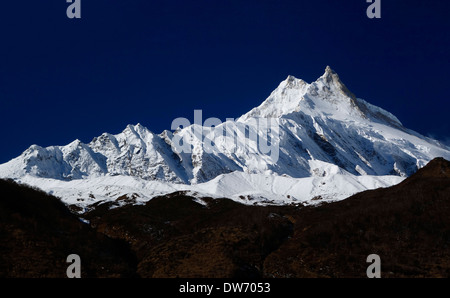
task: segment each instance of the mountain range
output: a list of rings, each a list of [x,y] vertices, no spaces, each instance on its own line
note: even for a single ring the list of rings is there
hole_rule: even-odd
[[[78,140],[64,146],[43,147],[33,144],[19,156],[0,166],[0,177],[35,186],[62,199],[65,203],[85,207],[100,201],[113,201],[125,195],[133,203],[143,203],[156,196],[181,191],[197,197],[225,197],[248,204],[268,204],[314,203],[319,201],[344,199],[358,192],[396,184],[417,171],[435,157],[450,159],[450,149],[439,142],[404,127],[397,117],[387,111],[355,96],[343,83],[336,72],[327,66],[324,74],[311,84],[290,75],[277,87],[262,104],[236,119],[220,123],[214,127],[215,134],[197,134],[198,123],[156,134],[140,124],[128,126],[118,134],[105,133],[86,144]],[[258,123],[269,120],[276,128],[276,133],[264,133]],[[272,150],[277,150],[276,154],[264,154],[259,146],[261,142],[272,145]],[[176,138],[183,140],[183,145],[190,149],[186,152],[179,152],[176,142]],[[202,126],[202,132],[211,132],[212,127]],[[251,133],[258,137],[254,140],[248,137]],[[206,142],[213,145],[206,150]]]

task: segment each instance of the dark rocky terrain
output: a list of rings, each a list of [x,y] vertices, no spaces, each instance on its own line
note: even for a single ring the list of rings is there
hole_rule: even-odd
[[[198,204],[194,198],[181,193],[155,198],[143,205],[126,205],[121,207],[112,203],[98,203],[82,216],[90,225],[83,223],[57,199],[42,192],[7,181],[0,181],[0,277],[65,277],[67,254],[76,253],[82,258],[82,277],[343,277],[366,277],[366,257],[371,254],[378,254],[381,258],[382,277],[448,277],[450,273],[450,162],[439,157],[398,185],[388,188],[362,192],[343,201],[312,207],[299,205],[285,206],[245,206],[227,199],[204,199],[206,205]]]
[[[56,198],[38,190],[23,186],[11,181],[0,180],[0,277],[25,277],[29,278],[66,277],[66,270],[70,263],[66,263],[67,256],[71,254],[78,254],[81,259],[82,277],[135,277],[136,259],[130,251],[126,242],[119,240],[114,240],[96,231],[84,223]]]
[[[265,259],[265,274],[269,276],[284,277],[366,277],[366,257],[371,254],[378,254],[381,259],[381,277],[450,277],[450,162],[443,159],[434,159],[426,166],[401,183],[393,187],[362,192],[342,201],[324,205],[316,208],[308,207],[294,213],[295,223],[295,231],[293,237],[284,243],[280,248]]]

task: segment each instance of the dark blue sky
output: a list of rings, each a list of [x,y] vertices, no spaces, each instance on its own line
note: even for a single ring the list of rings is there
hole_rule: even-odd
[[[203,117],[236,118],[262,102],[278,84],[290,74],[310,82],[318,78],[328,64],[338,73],[345,84],[358,96],[395,114],[405,126],[426,135],[446,141],[450,139],[450,85],[448,75],[450,67],[450,2],[439,0],[418,1],[408,0],[382,0],[382,19],[368,19],[365,12],[369,4],[364,0],[264,1],[176,0],[82,0],[82,18],[78,20],[66,18],[66,0],[22,0],[3,2],[0,7],[0,89],[1,129],[0,163],[16,157],[32,144],[44,146],[67,144],[77,138],[86,143],[103,132],[118,133],[128,124],[140,123],[157,133],[169,128],[173,119],[183,117],[193,120],[193,109],[203,109]]]

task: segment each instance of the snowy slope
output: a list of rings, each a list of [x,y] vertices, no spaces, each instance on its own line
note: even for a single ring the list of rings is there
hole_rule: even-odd
[[[29,183],[60,195],[68,200],[81,200],[78,190],[89,201],[89,191],[96,192],[93,196],[97,199],[110,199],[125,194],[135,193],[147,200],[155,195],[181,190],[190,190],[214,196],[224,196],[238,199],[242,196],[258,196],[287,203],[286,197],[302,201],[316,196],[342,198],[357,191],[379,186],[387,186],[402,180],[391,176],[407,177],[436,157],[450,158],[450,149],[403,126],[394,115],[359,98],[349,91],[334,71],[327,67],[324,74],[314,82],[310,83],[290,76],[277,87],[262,104],[235,120],[222,123],[214,128],[191,125],[156,135],[140,124],[127,126],[121,133],[115,134],[104,133],[87,144],[77,140],[65,146],[53,146],[45,148],[33,145],[16,158],[0,166],[0,178],[10,178]],[[177,138],[183,138],[183,144],[190,148],[190,152],[183,152],[177,149]],[[272,144],[272,152],[262,152],[261,144]],[[272,129],[270,138],[266,131],[269,124]],[[250,139],[248,135],[255,135],[257,139]],[[200,129],[204,134],[196,133]]]
[[[357,176],[344,172],[333,172],[323,177],[293,178],[273,175],[251,174],[236,171],[232,173],[220,175],[210,181],[193,185],[156,181],[150,181],[135,177],[127,176],[105,176],[87,179],[76,179],[69,181],[45,178],[39,178],[28,175],[16,180],[21,183],[37,187],[51,194],[61,198],[66,205],[76,205],[84,209],[97,202],[115,202],[119,206],[124,203],[142,204],[157,196],[169,194],[179,191],[183,191],[192,196],[199,198],[199,204],[202,197],[223,198],[229,198],[245,204],[256,204],[260,205],[271,204],[279,205],[296,203],[313,204],[329,201],[341,200],[361,191],[394,185],[400,183],[404,178],[397,176]],[[124,194],[130,200],[123,200]]]

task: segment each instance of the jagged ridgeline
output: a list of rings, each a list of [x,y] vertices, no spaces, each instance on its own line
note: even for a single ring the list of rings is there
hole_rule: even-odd
[[[208,142],[214,145],[206,150],[204,135],[195,133],[196,125],[190,125],[174,131],[164,131],[157,135],[140,124],[127,126],[120,134],[105,133],[86,144],[77,140],[65,146],[53,146],[45,148],[33,145],[18,157],[0,166],[0,176],[38,186],[67,200],[84,200],[115,199],[123,195],[134,195],[145,200],[157,195],[183,190],[214,196],[226,196],[237,200],[250,197],[257,201],[271,201],[283,204],[297,201],[305,201],[318,196],[333,199],[341,199],[359,191],[396,184],[422,167],[434,157],[450,158],[450,149],[436,141],[405,128],[394,115],[357,97],[344,84],[336,73],[328,66],[324,74],[311,84],[288,75],[262,104],[235,120],[222,123],[215,128],[230,131],[237,137],[231,143],[221,134],[215,134]],[[269,119],[276,127],[276,133],[269,136],[259,131],[258,120]],[[259,142],[271,143],[277,154],[262,154]],[[174,142],[175,136],[182,139],[185,145],[190,148],[189,152],[180,152]],[[258,133],[258,141],[248,140],[246,131]],[[274,182],[279,187],[266,187]]]

